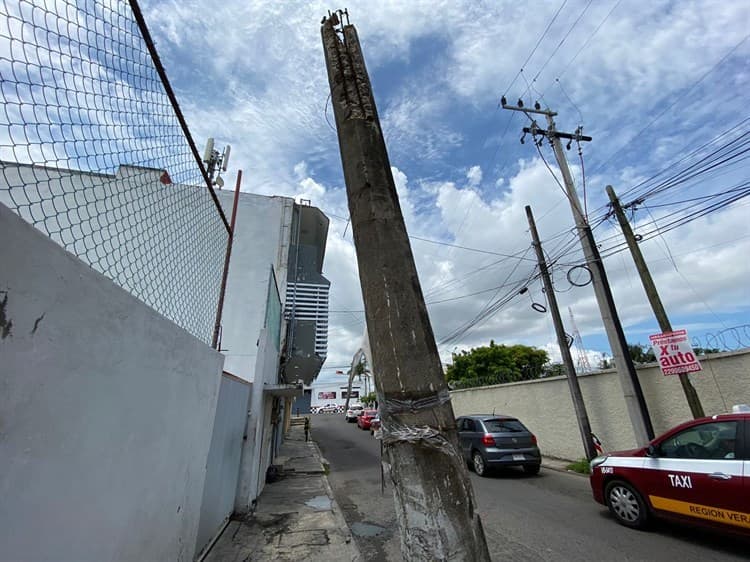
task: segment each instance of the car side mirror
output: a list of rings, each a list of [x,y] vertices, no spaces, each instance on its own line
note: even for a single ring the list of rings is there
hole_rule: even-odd
[[[646,452],[648,457],[658,457],[658,452],[656,447],[652,444],[651,443],[648,447]]]

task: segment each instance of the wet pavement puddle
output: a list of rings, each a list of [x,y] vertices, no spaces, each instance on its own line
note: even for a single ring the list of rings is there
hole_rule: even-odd
[[[331,499],[327,496],[316,496],[305,502],[305,504],[315,509],[322,510],[330,510],[332,507],[332,503]]]
[[[385,531],[385,528],[377,525],[366,523],[356,522],[351,525],[351,530],[354,535],[361,537],[372,537],[380,535],[381,533]]]

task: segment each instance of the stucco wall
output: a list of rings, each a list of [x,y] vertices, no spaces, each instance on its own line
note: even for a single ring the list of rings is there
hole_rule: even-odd
[[[68,253],[0,203],[0,302],[4,302],[2,339],[0,345],[0,558],[10,560],[190,560],[194,551],[209,447],[221,375],[222,356]]]
[[[270,197],[241,192],[239,199],[234,239],[222,319],[222,333],[221,348],[226,356],[225,369],[243,379],[253,382],[255,378],[254,370],[258,351],[258,337],[264,326],[270,272],[273,266],[280,296],[285,294],[293,199],[279,197]],[[231,216],[234,192],[224,190],[217,193],[227,216]]]
[[[227,231],[206,187],[174,184],[165,185],[160,180],[163,170],[123,165],[112,175],[0,162],[0,201],[79,258],[135,296],[206,343],[212,340],[227,239]]]
[[[258,352],[254,369],[255,377],[249,402],[248,417],[246,431],[247,439],[242,444],[242,459],[235,503],[235,511],[240,514],[248,512],[252,507],[252,503],[261,492],[265,484],[265,473],[271,461],[270,447],[272,427],[271,422],[271,408],[273,401],[272,396],[263,388],[278,383],[278,371],[279,357],[273,342],[274,335],[263,329],[258,340]]]
[[[487,387],[451,391],[452,401],[456,416],[475,413],[501,413],[517,416],[537,435],[543,454],[568,459],[577,459],[585,456],[566,379],[562,377],[552,377],[547,379]],[[592,430],[601,440],[606,450],[628,449],[637,446],[628,416],[618,375],[614,369],[578,376]],[[690,376],[707,415],[730,411],[733,404],[743,403],[750,404],[750,350],[717,354],[700,358],[704,370]],[[692,417],[677,376],[663,376],[657,364],[637,368],[639,377],[656,435]]]
[[[238,480],[243,437],[248,416],[248,402],[251,388],[250,384],[225,372],[222,376],[207,465],[196,548],[196,554],[200,553],[216,534],[224,522],[233,512]]]

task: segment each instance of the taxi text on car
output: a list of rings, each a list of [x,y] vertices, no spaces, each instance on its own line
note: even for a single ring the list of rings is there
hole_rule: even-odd
[[[655,516],[694,522],[750,535],[750,408],[743,405],[733,407],[733,412],[692,420],[677,426],[651,441],[647,447],[626,451],[606,453],[592,460],[590,482],[594,498],[599,503],[606,505],[620,523],[633,528],[643,528]]]

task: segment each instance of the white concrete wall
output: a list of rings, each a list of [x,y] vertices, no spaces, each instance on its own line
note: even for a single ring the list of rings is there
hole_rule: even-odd
[[[552,377],[547,379],[453,391],[451,393],[455,415],[487,413],[507,414],[519,417],[537,436],[543,454],[566,459],[577,459],[585,456],[567,382],[564,377]],[[605,450],[619,450],[637,447],[618,376],[614,369],[578,376],[592,430],[603,443]],[[716,354],[700,358],[704,371],[690,375],[707,416],[730,411],[733,404],[744,403],[750,404],[750,350]],[[677,376],[662,376],[658,365],[638,367],[638,374],[656,435],[692,417]]]
[[[208,454],[221,374],[222,356],[68,253],[0,204],[0,295],[7,333],[0,341],[0,560],[74,560],[79,561],[190,560],[194,552]]]
[[[249,193],[240,193],[228,280],[222,319],[222,333],[221,348],[226,358],[225,369],[238,377],[253,382],[255,378],[254,372],[258,350],[258,338],[264,324],[269,277],[273,267],[280,295],[285,295],[285,289],[293,200],[288,198],[262,196]],[[218,195],[227,216],[231,216],[234,193],[223,189]]]
[[[240,458],[247,419],[247,407],[251,388],[250,384],[225,372],[222,376],[207,465],[207,470],[201,506],[200,521],[195,552],[197,556],[216,535],[224,523],[233,514],[240,466]]]
[[[337,383],[324,383],[322,384],[314,382],[311,386],[311,407],[322,406],[328,404],[336,404],[342,406],[346,404],[346,399],[344,395],[348,387],[348,375],[341,375],[341,382]],[[352,386],[352,392],[359,392],[359,397],[350,400],[350,404],[355,403],[359,403],[362,397],[369,392],[375,392],[374,384],[371,380],[366,383],[364,377],[355,377]],[[319,398],[319,393],[328,393],[331,392],[336,392],[336,399],[323,398]]]
[[[162,170],[123,165],[112,175],[0,162],[0,201],[79,258],[141,300],[206,343],[211,343],[222,275],[228,233],[206,187],[161,183]]]
[[[279,356],[270,340],[271,336],[263,329],[260,334],[257,358],[254,371],[255,377],[250,398],[246,431],[247,439],[243,443],[241,465],[234,510],[238,513],[246,513],[252,508],[252,503],[261,492],[265,484],[265,473],[271,461],[269,444],[271,439],[271,414],[272,396],[263,388],[278,383]]]

